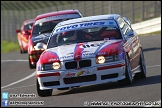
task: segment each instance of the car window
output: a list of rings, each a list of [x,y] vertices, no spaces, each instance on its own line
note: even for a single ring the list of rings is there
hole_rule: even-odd
[[[124,35],[128,32],[133,31],[131,27],[129,27],[131,26],[127,24],[122,18],[118,18],[118,20],[117,21]]]
[[[31,30],[32,28],[33,23],[28,23],[30,24],[26,24],[24,27],[24,30]]]

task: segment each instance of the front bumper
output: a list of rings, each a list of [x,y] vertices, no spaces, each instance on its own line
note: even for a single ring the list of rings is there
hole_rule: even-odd
[[[116,63],[109,65],[104,65],[96,67],[83,68],[78,70],[71,69],[67,70],[56,71],[52,70],[48,71],[37,71],[37,76],[39,85],[41,90],[49,89],[62,88],[71,87],[87,85],[101,84],[102,83],[113,82],[124,79],[125,77],[125,62],[123,61],[121,62]]]

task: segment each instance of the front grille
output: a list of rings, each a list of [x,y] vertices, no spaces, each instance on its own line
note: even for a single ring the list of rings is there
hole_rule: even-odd
[[[80,68],[89,67],[91,66],[91,60],[80,60],[78,64]],[[72,61],[70,62],[66,62],[65,64],[65,68],[68,69],[76,69],[77,67],[77,62],[76,61]]]
[[[81,68],[86,67],[90,67],[91,65],[91,60],[83,60],[79,61],[79,67]]]
[[[95,81],[96,79],[96,74],[91,75],[83,76],[75,77],[65,78],[63,79],[65,84],[69,84],[78,83],[84,82]]]
[[[65,65],[66,69],[73,69],[77,68],[77,62],[75,61],[71,61],[73,62],[66,62]]]

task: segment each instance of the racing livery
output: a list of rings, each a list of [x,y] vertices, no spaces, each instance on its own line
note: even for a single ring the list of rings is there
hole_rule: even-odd
[[[31,36],[29,37],[28,48],[29,67],[32,68],[30,69],[36,68],[36,64],[42,52],[46,49],[46,45],[50,34],[56,25],[58,23],[62,21],[71,19],[75,18],[79,18],[83,16],[82,15],[78,10],[74,9],[72,10],[65,10],[54,12],[47,13],[39,15],[35,18],[35,23],[34,21],[33,27],[31,32]]]
[[[34,24],[34,19],[28,19],[30,20],[25,20],[22,25],[21,28],[21,30],[18,29],[17,31],[16,29],[17,37],[20,49],[20,53],[27,53],[28,49],[28,39],[32,28],[33,22]]]
[[[52,90],[55,89],[61,90],[86,85],[98,84],[117,81],[123,85],[132,84],[134,78],[146,78],[146,69],[143,51],[138,36],[135,31],[131,27],[131,22],[126,17],[122,17],[118,14],[109,14],[107,15],[101,15],[85,17],[61,22],[58,24],[56,26],[52,32],[47,44],[47,48],[41,55],[37,63],[36,68],[36,72],[37,82],[36,80],[37,88],[37,92],[39,96],[48,96],[52,95]]]

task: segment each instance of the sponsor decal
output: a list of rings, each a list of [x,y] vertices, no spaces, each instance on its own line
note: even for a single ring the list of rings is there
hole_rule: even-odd
[[[67,73],[66,72],[65,77],[71,77],[80,76],[84,74],[85,75],[90,73],[89,70],[85,70],[83,71],[83,70],[76,73]]]
[[[60,59],[58,58],[52,58],[48,59],[48,62],[58,61]]]
[[[81,71],[76,74],[76,76],[80,76],[84,74],[88,74],[90,72],[87,70],[85,71]]]
[[[76,73],[68,73],[64,75],[66,76],[64,77],[74,77]]]
[[[55,30],[55,32],[57,32],[71,29],[83,27],[92,26],[90,27],[96,26],[103,25],[106,23],[103,21],[97,21],[93,22],[89,22],[77,24],[72,25],[64,26]]]
[[[85,44],[80,46],[80,48],[87,48],[94,47],[98,47],[104,44],[105,43],[95,43],[93,44]]]

